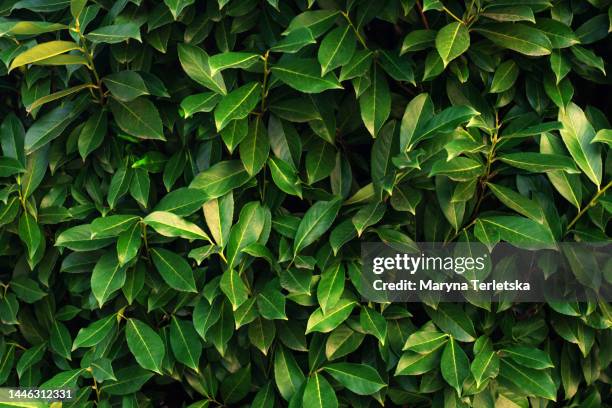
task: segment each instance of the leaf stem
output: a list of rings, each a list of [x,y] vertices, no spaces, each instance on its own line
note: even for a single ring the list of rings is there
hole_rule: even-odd
[[[90,51],[87,46],[85,37],[81,33],[80,27],[77,26],[75,30],[79,37],[81,45],[81,51],[85,56],[87,60],[87,65],[93,74],[97,85],[101,104],[104,104],[105,99],[105,95],[103,91],[102,86],[101,80],[97,71],[94,64],[93,57],[93,52]]]
[[[443,9],[444,11],[454,19],[460,23],[463,24],[465,24],[465,22],[454,14],[448,8],[444,6]]]
[[[597,200],[612,186],[612,181],[609,181],[603,188],[599,188],[597,192],[589,202],[586,206],[583,207],[567,226],[566,231],[564,235],[567,235],[580,218],[585,214],[587,210],[593,207],[597,204]]]
[[[149,251],[148,241],[147,237],[147,233],[146,224],[142,223],[141,222],[142,227],[143,239],[147,255],[148,258],[150,256]]]
[[[341,11],[341,13],[345,18],[350,27],[352,28],[358,40],[361,44],[366,50],[369,49],[364,39],[359,32],[353,23],[348,13],[349,12]]]
[[[416,2],[416,6],[420,16],[421,20],[423,24],[426,29],[429,29],[429,24],[427,19],[424,13],[423,9],[421,5],[421,2],[417,0]]]
[[[262,116],[265,110],[265,104],[268,92],[268,81],[269,71],[270,73],[268,66],[269,50],[263,55],[264,67],[262,88],[261,105],[260,109],[261,111]]]

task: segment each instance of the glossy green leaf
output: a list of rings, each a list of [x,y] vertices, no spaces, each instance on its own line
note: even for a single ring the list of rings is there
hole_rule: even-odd
[[[163,248],[152,248],[150,251],[154,265],[166,283],[171,287],[179,291],[192,292],[196,292],[196,287],[192,270],[188,263],[180,256]]]
[[[548,37],[541,31],[537,29],[521,23],[496,23],[479,26],[474,30],[500,47],[505,48],[530,56],[541,56],[550,54],[552,49],[552,44]]]
[[[296,90],[306,93],[319,93],[331,89],[341,89],[342,87],[335,75],[331,73],[321,76],[321,69],[319,64],[315,59],[295,58],[286,59],[281,63],[274,65],[271,69],[272,73],[280,80]]]
[[[436,48],[446,68],[449,62],[455,59],[465,52],[470,47],[470,38],[469,31],[465,24],[457,22],[453,22],[440,29],[436,36],[435,42]]]
[[[208,236],[201,228],[194,224],[185,220],[171,212],[159,211],[155,211],[146,216],[142,221],[145,225],[149,226],[162,235],[169,237],[180,237],[191,240],[198,239],[206,240],[212,242]]]
[[[161,367],[162,361],[166,352],[164,344],[162,340],[156,332],[147,324],[137,319],[131,318],[126,321],[125,337],[130,351],[140,366],[147,369],[161,374]]]
[[[353,392],[359,395],[370,395],[375,393],[381,389],[387,386],[375,369],[369,366],[365,365],[349,363],[335,363],[324,366],[324,370],[344,386]]]
[[[329,201],[323,201],[315,203],[304,215],[296,231],[294,249],[294,256],[298,254],[300,250],[309,245],[327,231],[333,222],[340,208],[341,203],[341,199],[336,198]]]

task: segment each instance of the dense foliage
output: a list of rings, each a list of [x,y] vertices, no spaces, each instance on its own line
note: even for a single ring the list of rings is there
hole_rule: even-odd
[[[0,2],[0,183],[0,385],[78,388],[76,400],[63,406],[222,406],[362,407],[378,405],[512,407],[576,406],[597,407],[609,400],[612,353],[612,310],[607,302],[529,304],[449,303],[377,304],[360,301],[360,242],[379,241],[406,248],[419,241],[505,241],[519,245],[571,241],[608,241],[612,171],[610,109],[610,0],[380,0],[116,0],[4,0]],[[582,280],[612,281],[611,272],[594,269]]]

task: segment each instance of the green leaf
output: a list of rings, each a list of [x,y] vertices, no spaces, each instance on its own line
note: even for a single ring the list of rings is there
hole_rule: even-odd
[[[538,18],[536,27],[547,35],[554,49],[570,47],[581,42],[579,39],[569,26],[561,22],[554,19]]]
[[[78,140],[78,150],[83,160],[84,160],[101,145],[107,132],[108,125],[107,112],[101,110],[91,116],[90,116],[81,130]]]
[[[236,265],[243,255],[241,253],[243,249],[258,240],[263,230],[266,216],[266,208],[261,206],[258,202],[250,202],[243,206],[239,216],[239,221],[231,229],[226,249],[227,268],[232,268]]]
[[[240,157],[245,169],[252,176],[258,173],[263,167],[268,157],[270,149],[270,143],[266,129],[260,116],[253,121],[251,121],[247,135],[240,144]]]
[[[299,29],[307,28],[312,31],[314,36],[318,37],[328,30],[334,23],[339,13],[337,10],[333,10],[308,10],[299,14],[292,19],[286,29],[282,34],[286,36]]]
[[[602,74],[606,75],[605,67],[603,59],[597,55],[590,49],[575,45],[570,48],[571,51],[575,58],[581,63],[601,71]]]
[[[10,158],[17,159],[22,165],[26,162],[25,158],[24,145],[25,131],[21,122],[15,114],[11,112],[12,113],[7,114],[0,125],[0,143],[2,148],[3,156],[6,158]]]
[[[269,50],[273,52],[292,53],[297,52],[306,46],[311,44],[315,44],[316,42],[315,38],[311,30],[307,28],[303,28],[291,32],[291,33],[284,37],[279,41],[274,44]]]
[[[9,70],[10,71],[16,68],[29,64],[34,64],[51,57],[66,53],[70,51],[79,49],[79,47],[76,43],[68,41],[51,41],[36,45],[21,53],[14,58],[10,65]]]
[[[500,366],[500,376],[511,383],[525,394],[531,396],[542,397],[556,402],[557,388],[547,371],[543,370],[537,370],[521,366],[502,358]]]
[[[311,244],[329,229],[336,217],[342,203],[341,197],[328,201],[320,201],[314,204],[304,215],[299,225],[295,236],[293,256],[296,257],[300,250]]]
[[[109,215],[111,216],[102,217],[94,219],[91,224],[91,238],[103,238],[116,236],[129,229],[132,225],[138,221],[140,217],[131,215]]]
[[[442,346],[445,345],[448,340],[448,334],[439,332],[434,330],[421,330],[410,335],[407,339],[402,349],[403,350],[409,350],[421,354],[429,354],[438,349]]]
[[[494,20],[502,22],[515,21],[528,21],[532,23],[536,22],[532,8],[527,5],[503,6],[496,6],[493,2],[490,7],[487,7],[481,15]]]
[[[48,295],[47,293],[41,290],[37,282],[33,280],[23,276],[12,279],[9,284],[11,288],[18,298],[28,303],[34,303]]]
[[[302,190],[301,181],[294,167],[280,158],[270,157],[268,161],[268,167],[275,185],[282,191],[288,194],[297,196],[302,199]]]
[[[260,315],[267,320],[287,320],[285,308],[285,297],[274,285],[268,284],[264,290],[257,295],[257,304]]]
[[[179,291],[190,292],[197,292],[192,269],[188,263],[180,256],[168,250],[160,248],[151,248],[150,251],[154,265],[166,283],[171,287]]]
[[[488,216],[486,217],[479,217],[480,221],[497,231],[502,239],[514,245],[524,246],[548,247],[555,241],[549,228],[537,222],[524,217],[514,216]]]
[[[441,373],[446,382],[454,388],[459,396],[462,394],[461,390],[464,382],[470,373],[469,361],[467,356],[463,350],[455,341],[451,336],[448,342],[447,342],[441,357]]]
[[[550,57],[550,62],[551,68],[555,76],[557,85],[571,70],[571,66],[569,62],[567,57],[559,50],[553,50],[553,51]]]
[[[207,200],[207,196],[203,194],[200,190],[182,187],[174,190],[165,195],[157,204],[154,208],[155,211],[171,212],[179,216],[187,216],[192,214],[201,208],[201,207]]]
[[[235,311],[248,299],[248,289],[239,274],[233,269],[227,269],[222,275],[220,283],[220,287],[223,292],[231,302],[233,311]]]
[[[290,400],[300,389],[305,381],[305,376],[297,363],[294,356],[288,349],[281,345],[276,350],[274,354],[274,376],[277,387],[282,397],[286,400]]]
[[[172,14],[175,21],[183,11],[184,9],[193,4],[196,0],[164,0],[164,2]]]
[[[357,236],[361,236],[362,233],[370,226],[374,225],[380,221],[384,215],[386,208],[385,203],[379,202],[375,202],[362,207],[354,216],[353,216],[351,220],[357,232]]]
[[[359,395],[371,395],[377,392],[387,386],[377,371],[373,368],[367,365],[348,363],[336,363],[327,365],[323,368],[327,373],[351,391]]]
[[[444,175],[455,181],[468,181],[476,178],[482,174],[484,170],[484,165],[478,161],[465,157],[456,157],[449,161],[441,160],[436,161],[432,167],[429,176],[432,177],[436,175]]]
[[[217,131],[221,131],[229,123],[233,120],[237,120],[245,118],[253,110],[260,99],[261,95],[259,82],[252,82],[231,92],[223,97],[215,109],[214,114]]]
[[[257,54],[245,52],[226,52],[212,56],[209,61],[212,75],[223,70],[231,68],[240,68],[244,69],[249,68],[261,59],[261,56]]]
[[[440,353],[435,352],[424,354],[419,354],[408,351],[403,353],[399,360],[394,374],[395,376],[408,375],[412,376],[416,375],[420,375],[428,372],[439,366],[440,362]]]
[[[545,352],[536,348],[517,345],[506,347],[500,350],[500,356],[503,358],[511,358],[514,362],[523,366],[540,370],[554,367],[549,355]]]
[[[564,171],[557,170],[559,171],[551,171],[547,172],[547,177],[560,194],[573,205],[577,208],[581,208],[582,194],[582,189],[579,174],[569,174]],[[540,143],[540,151],[545,154],[556,154],[565,155],[566,151],[558,137],[555,137],[547,133],[541,134]]]
[[[93,376],[97,382],[103,382],[107,380],[116,380],[116,379],[112,365],[111,360],[107,358],[100,358],[90,364],[92,371]]]
[[[321,278],[317,286],[317,299],[323,314],[325,314],[338,303],[344,290],[345,282],[345,269],[342,263],[335,263],[335,264],[325,269],[321,274]]]
[[[219,101],[221,97],[220,95],[212,92],[205,92],[192,95],[188,96],[182,100],[180,107],[181,107],[181,115],[186,119],[192,116],[196,113],[203,112],[211,112],[215,107]]]
[[[143,139],[166,140],[163,131],[163,125],[157,109],[151,101],[143,97],[139,97],[129,102],[125,102],[115,99],[111,100],[110,105],[114,118],[118,126],[126,133],[137,138]]]
[[[197,225],[187,221],[180,217],[170,212],[160,211],[155,211],[145,217],[142,221],[145,225],[149,226],[161,235],[169,237],[179,237],[191,240],[200,239],[206,240],[212,242],[206,233],[199,227]]]
[[[267,355],[276,335],[276,329],[274,323],[271,321],[258,317],[248,326],[248,334],[251,344],[261,351],[263,355]]]
[[[492,350],[485,349],[477,353],[470,367],[470,370],[475,380],[478,387],[485,381],[488,379],[497,377],[499,370],[500,360],[497,354]]]
[[[30,348],[23,352],[16,365],[16,371],[19,377],[21,378],[26,370],[34,365],[40,361],[43,357],[48,346],[47,342],[43,342],[39,344]]]
[[[13,35],[11,36],[36,35],[65,29],[68,27],[62,24],[43,21],[8,21],[0,23],[0,36]]]
[[[114,98],[124,102],[129,102],[143,95],[148,95],[149,91],[142,77],[137,73],[133,71],[121,71],[105,76],[102,80],[103,82],[110,91]]]
[[[132,365],[118,369],[115,375],[118,379],[117,381],[109,381],[101,387],[101,391],[102,391],[110,395],[124,395],[133,393],[139,390],[154,374],[136,365]]]
[[[519,73],[519,68],[513,60],[509,60],[499,65],[500,66],[496,69],[490,88],[490,93],[499,93],[504,92],[511,88],[517,80]]]
[[[447,134],[453,131],[461,124],[465,123],[475,116],[479,115],[479,112],[468,106],[452,106],[437,114],[427,121],[422,127],[418,128],[413,138],[411,138],[413,145],[419,142],[433,137],[440,134]],[[429,113],[429,109],[427,109],[421,113]]]
[[[595,136],[591,141],[591,143],[603,143],[608,145],[608,146],[612,145],[612,129],[602,129],[597,132]]]
[[[178,54],[181,65],[189,77],[203,86],[221,95],[227,95],[226,85],[220,72],[213,73],[208,54],[200,48],[192,45],[184,44],[178,44]]]
[[[339,79],[341,82],[347,80],[359,77],[365,75],[371,66],[373,53],[368,50],[358,50],[353,53],[352,58],[346,63],[342,65],[342,68],[340,72]]]
[[[435,45],[435,40],[437,33],[433,30],[425,29],[427,30],[414,30],[409,33],[404,37],[400,52],[400,56],[408,52],[413,52],[420,51],[426,49]]]
[[[170,343],[173,354],[179,362],[197,371],[198,371],[199,362],[201,355],[202,349],[199,345],[200,341],[193,325],[186,321],[173,316],[171,321],[169,337],[170,337]]]
[[[583,111],[575,103],[570,103],[565,110],[559,110],[559,121],[563,124],[563,128],[559,131],[566,147],[578,166],[595,185],[599,188],[602,180],[602,163],[600,146],[591,143],[596,134],[594,129],[587,119]]]
[[[553,48],[551,42],[547,36],[541,31],[521,23],[505,23],[486,24],[475,27],[474,30],[488,39],[500,47],[505,48],[530,56],[538,56],[549,55]]]
[[[347,319],[357,302],[346,299],[341,299],[331,308],[327,310],[327,313],[323,313],[322,309],[315,310],[310,316],[307,323],[306,334],[313,332],[319,332],[326,333],[331,331]]]
[[[336,163],[336,149],[329,143],[322,141],[317,141],[307,153],[305,165],[308,184],[311,185],[330,176]]]
[[[435,41],[436,48],[446,68],[449,62],[455,59],[465,52],[470,47],[470,37],[469,32],[465,24],[458,22],[452,22],[439,30],[436,36]]]
[[[544,89],[549,98],[563,111],[569,103],[570,103],[574,93],[574,89],[570,81],[566,78],[557,83],[551,75],[547,75],[544,80]]]
[[[49,341],[50,348],[59,355],[64,358],[71,360],[71,348],[72,340],[70,334],[68,330],[64,324],[58,321],[54,321],[51,326],[50,336]]]
[[[362,307],[360,314],[360,323],[365,332],[373,335],[379,340],[380,344],[384,346],[387,336],[387,322],[381,314],[375,310],[369,307]]]
[[[334,408],[338,407],[338,401],[334,390],[324,377],[321,374],[315,373],[309,377],[305,387],[302,402],[303,406],[307,407],[326,408]]]
[[[75,339],[72,345],[72,350],[82,347],[92,347],[105,340],[117,325],[117,318],[115,314],[112,314],[99,320],[95,321],[88,326],[79,330]]]
[[[80,111],[72,103],[68,103],[56,108],[37,120],[26,132],[24,144],[25,152],[28,155],[38,150],[60,136]]]
[[[377,136],[380,130],[389,116],[391,108],[391,98],[388,84],[386,79],[382,72],[374,64],[371,74],[371,84],[359,99],[360,110],[362,119],[368,131],[373,137]]]
[[[94,268],[91,277],[91,289],[97,301],[100,308],[101,308],[111,295],[122,287],[125,281],[126,275],[126,266],[120,266],[120,265],[114,252],[108,252],[99,259]]]
[[[222,197],[213,199],[205,203],[202,207],[207,225],[215,241],[219,247],[224,248],[228,240],[234,211],[234,201],[232,192]]]
[[[342,89],[342,85],[338,81],[337,77],[332,73],[328,73],[322,76],[320,74],[320,65],[315,59],[299,58],[294,57],[292,58],[286,58],[271,68],[274,77],[293,88],[304,93],[319,93],[331,89]]]
[[[59,373],[55,375],[50,379],[46,381],[40,385],[41,388],[52,389],[60,389],[75,388],[76,384],[84,369],[76,369],[74,370],[64,371]]]
[[[365,335],[355,331],[343,324],[331,332],[326,342],[325,349],[325,354],[328,360],[332,361],[354,352],[362,343]]]
[[[144,368],[161,374],[162,361],[165,355],[166,350],[163,341],[153,329],[145,323],[137,319],[129,318],[126,322],[125,337],[130,351],[140,366]]]
[[[318,60],[321,66],[321,76],[325,76],[329,72],[348,63],[355,52],[356,44],[356,39],[352,27],[347,24],[341,27],[338,27],[328,33],[322,41],[318,51]]]
[[[524,153],[512,153],[499,156],[499,160],[512,166],[521,169],[534,173],[556,171],[560,170],[570,174],[579,172],[570,158],[557,154],[546,154],[526,152]]]
[[[198,174],[189,185],[189,189],[195,189],[200,191],[204,194],[204,198],[212,199],[220,197],[226,194],[232,190],[241,186],[247,182],[250,177],[241,162],[236,160],[229,160],[220,162],[212,166],[208,169]]]
[[[26,212],[24,212],[20,218],[18,230],[20,239],[24,242],[26,246],[28,251],[28,255],[29,259],[34,259],[35,254],[42,240],[42,235],[41,230],[36,221],[31,215]]]
[[[101,43],[116,44],[132,39],[142,42],[140,32],[140,27],[134,23],[125,23],[121,24],[117,24],[105,26],[92,31],[85,35],[86,38],[94,43]]]
[[[402,118],[400,129],[400,150],[403,152],[411,150],[417,136],[417,132],[430,120],[434,112],[434,108],[431,99],[427,93],[421,93],[413,98],[408,104]]]
[[[535,202],[509,188],[491,183],[486,184],[496,197],[504,204],[515,211],[537,222],[542,223],[544,220],[544,215],[540,206]]]
[[[194,308],[193,315],[193,324],[196,331],[202,339],[206,340],[207,334],[210,328],[212,327],[219,321],[220,315],[211,305],[205,298],[201,298],[198,302]]]
[[[471,342],[475,340],[475,332],[473,322],[460,306],[453,304],[446,303],[438,305],[437,309],[426,308],[426,311],[431,318],[435,325],[446,333],[452,336],[456,340],[464,342]]]

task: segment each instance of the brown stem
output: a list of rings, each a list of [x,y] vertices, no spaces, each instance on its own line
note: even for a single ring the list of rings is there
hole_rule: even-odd
[[[416,6],[421,18],[421,20],[423,24],[426,29],[429,29],[429,26],[428,21],[423,11],[423,9],[419,0],[416,1]]]

